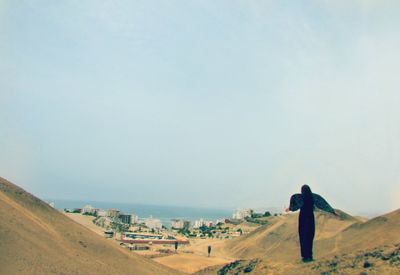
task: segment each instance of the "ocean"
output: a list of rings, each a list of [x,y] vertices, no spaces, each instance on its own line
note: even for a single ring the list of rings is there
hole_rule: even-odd
[[[130,203],[110,202],[88,201],[80,201],[52,199],[46,199],[45,201],[55,203],[55,208],[61,210],[65,208],[82,208],[88,204],[96,208],[107,210],[111,208],[115,208],[126,214],[134,214],[140,217],[138,219],[148,218],[151,216],[154,218],[160,219],[164,226],[170,227],[171,219],[184,219],[193,222],[202,218],[205,220],[210,220],[215,222],[217,219],[228,218],[232,216],[233,210],[221,209],[203,208],[172,206],[164,206]]]

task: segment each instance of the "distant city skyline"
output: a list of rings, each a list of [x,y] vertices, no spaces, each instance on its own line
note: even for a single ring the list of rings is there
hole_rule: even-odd
[[[400,208],[400,85],[398,77],[400,40],[400,1],[136,1],[20,1],[2,0],[0,8],[0,175],[42,198],[96,201],[115,201],[150,204],[221,208],[238,208],[283,207],[288,205],[290,196],[308,183],[313,191],[324,196],[333,207],[352,213],[366,212],[381,213]]]

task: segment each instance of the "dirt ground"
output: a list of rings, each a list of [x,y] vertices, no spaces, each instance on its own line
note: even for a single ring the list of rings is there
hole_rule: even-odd
[[[179,247],[177,253],[173,253],[165,255],[160,254],[157,250],[162,249],[167,249],[174,251],[174,246],[158,245],[152,245],[150,250],[131,252],[150,258],[159,263],[174,269],[188,273],[193,273],[207,267],[229,263],[235,260],[234,258],[226,257],[223,248],[226,240],[214,239],[190,239],[190,243],[191,244]],[[95,217],[72,213],[65,213],[65,215],[99,235],[103,235],[104,229],[95,225],[92,221]],[[212,247],[211,256],[209,258],[207,250],[209,244]]]
[[[223,249],[225,244],[226,240],[212,239],[190,239],[191,244],[186,246],[178,248],[178,253],[173,255],[153,259],[156,261],[171,268],[182,271],[188,273],[193,273],[198,271],[207,267],[230,263],[236,259],[227,256]],[[209,244],[212,248],[210,257],[208,257],[208,252],[207,250]]]
[[[117,244],[93,233],[94,227],[90,230],[59,212],[31,194],[0,177],[0,274],[146,274],[150,275],[157,274],[181,274],[177,271],[143,257],[141,257],[122,248]],[[86,226],[90,225],[91,221],[86,220]]]
[[[89,229],[94,232],[102,236],[103,236],[104,229],[97,226],[92,222],[95,218],[96,217],[83,215],[76,213],[64,213],[66,216],[70,218]]]
[[[166,257],[154,258],[155,261],[171,268],[190,274],[205,268],[207,267],[224,264],[231,262],[225,259],[213,256],[209,257],[193,254],[180,253]]]

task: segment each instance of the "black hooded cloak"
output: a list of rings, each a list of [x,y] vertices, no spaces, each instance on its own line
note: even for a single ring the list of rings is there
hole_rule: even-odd
[[[314,206],[329,213],[336,214],[334,210],[320,195],[312,193],[310,188],[307,184],[302,187],[302,194],[295,194],[291,197],[290,202],[289,211],[295,211],[300,209],[298,228],[301,250],[301,255],[304,261],[313,260],[313,242],[315,231]]]

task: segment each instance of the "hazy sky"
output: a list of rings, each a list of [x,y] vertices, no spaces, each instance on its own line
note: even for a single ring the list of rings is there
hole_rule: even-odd
[[[287,205],[291,194],[298,191],[302,184],[309,184],[314,191],[321,194],[335,207],[350,212],[387,211],[400,206],[400,1],[187,1],[81,1],[26,1],[0,0],[0,175],[43,198],[80,199],[216,207],[262,207]]]

